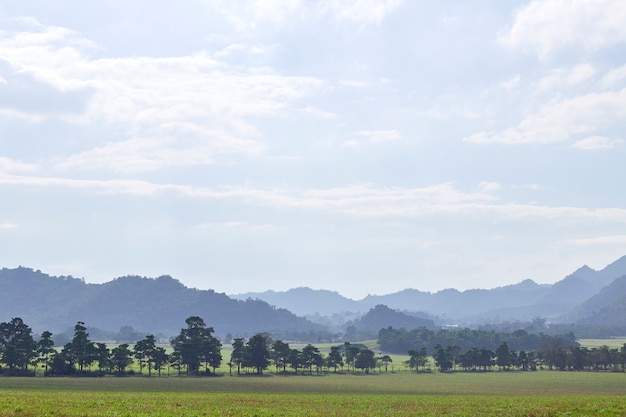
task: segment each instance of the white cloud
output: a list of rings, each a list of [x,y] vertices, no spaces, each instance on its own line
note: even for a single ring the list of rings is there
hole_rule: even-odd
[[[399,132],[395,130],[364,130],[355,132],[355,134],[363,137],[367,140],[372,143],[378,143],[391,142],[399,140],[401,136]]]
[[[0,230],[3,230],[14,229],[18,227],[18,225],[13,223],[0,223]]]
[[[34,172],[38,170],[38,166],[33,164],[24,163],[19,161],[16,161],[9,158],[0,156],[0,172],[11,173],[25,173]]]
[[[626,79],[626,64],[617,68],[614,68],[607,72],[602,79],[602,84],[609,87],[617,84]]]
[[[128,195],[148,197],[166,195],[170,198],[174,197],[210,200],[228,200],[249,206],[265,207],[280,210],[324,210],[335,214],[353,216],[359,218],[386,217],[405,217],[409,218],[450,215],[476,217],[491,216],[505,221],[540,220],[585,222],[596,221],[626,223],[626,208],[592,208],[513,203],[502,201],[484,191],[496,191],[499,186],[494,183],[484,183],[479,192],[465,192],[456,188],[450,183],[437,184],[425,187],[379,187],[372,184],[357,184],[348,186],[322,189],[274,188],[255,188],[247,186],[196,187],[178,184],[160,184],[138,180],[85,180],[0,174],[0,185],[17,185],[21,187],[55,187],[80,190],[97,195]]]
[[[499,37],[499,41],[507,46],[518,47],[530,46],[538,51],[540,55],[545,56],[557,49],[565,47],[581,47],[587,49],[596,49],[621,43],[626,42],[626,3],[620,0],[544,0],[540,1],[536,0],[518,10],[515,15],[512,25]]]
[[[478,189],[480,192],[487,193],[491,193],[499,191],[502,187],[502,185],[497,182],[484,181],[479,184]]]
[[[566,240],[562,243],[573,245],[582,246],[603,246],[622,245],[626,245],[626,235],[606,235],[604,236],[600,236],[571,239]]]
[[[481,144],[490,143],[512,144],[533,143],[548,143],[568,141],[576,138],[581,135],[600,133],[615,126],[626,118],[626,88],[618,92],[595,92],[568,99],[557,99],[544,105],[538,112],[525,118],[515,127],[507,128],[495,133],[483,131],[464,138],[465,141]]]
[[[614,148],[623,144],[625,141],[618,139],[612,139],[600,136],[591,136],[577,141],[571,146],[583,150],[605,150]]]
[[[519,87],[520,81],[521,81],[521,77],[519,74],[515,74],[517,75],[512,76],[506,80],[501,83],[500,84],[500,88],[507,90],[513,90]]]
[[[90,93],[86,109],[80,114],[68,114],[60,116],[65,122],[89,125],[100,124],[117,126],[124,134],[69,157],[57,166],[64,168],[111,169],[118,171],[154,170],[164,166],[178,166],[214,163],[221,154],[257,155],[265,148],[258,140],[258,132],[247,118],[284,116],[289,110],[298,111],[296,104],[299,100],[324,90],[324,82],[312,77],[284,76],[265,68],[242,68],[221,62],[202,52],[187,56],[154,58],[150,57],[92,58],[83,51],[83,43],[76,33],[65,29],[40,25],[39,32],[0,33],[0,58],[7,60],[15,70],[30,74],[36,79],[61,91],[88,89]],[[46,116],[6,108],[0,110],[4,116],[40,120]],[[331,113],[308,107],[308,113],[318,117],[332,117]]]
[[[317,18],[330,17],[338,20],[353,22],[359,24],[379,24],[390,13],[403,4],[405,0],[346,0],[342,1],[326,0],[312,2],[304,0],[249,0],[233,2],[229,1],[217,1],[212,0],[203,2],[213,10],[223,15],[240,31],[254,31],[258,24],[271,24],[279,27]]]

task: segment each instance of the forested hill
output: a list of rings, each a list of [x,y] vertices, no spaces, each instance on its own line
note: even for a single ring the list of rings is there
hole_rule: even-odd
[[[137,330],[168,335],[177,334],[188,316],[201,316],[209,326],[213,326],[217,335],[231,334],[246,337],[258,332],[270,332],[285,338],[296,337],[311,331],[322,331],[322,327],[283,309],[276,308],[261,300],[235,300],[225,295],[209,290],[190,289],[168,275],[154,279],[132,276],[121,277],[103,284],[87,284],[81,279],[66,276],[56,277],[27,268],[20,267],[15,269],[0,269],[0,321],[6,321],[14,317],[20,317],[37,331],[47,330],[58,332],[72,328],[77,321],[82,321],[91,326],[105,330],[117,331],[123,326],[131,326]]]

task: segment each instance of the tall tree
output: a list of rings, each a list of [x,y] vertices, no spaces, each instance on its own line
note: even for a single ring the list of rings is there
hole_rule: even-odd
[[[303,348],[302,353],[302,361],[303,365],[309,369],[310,374],[312,374],[312,369],[314,365],[319,367],[323,360],[318,348],[310,344],[309,344]]]
[[[385,369],[385,372],[388,372],[388,365],[393,362],[392,358],[388,355],[384,355],[379,358],[380,361],[383,365]]]
[[[250,338],[247,344],[247,350],[251,364],[256,370],[257,374],[261,375],[268,366],[270,362],[270,354],[269,350],[270,342],[268,334],[259,333]]]
[[[44,331],[41,336],[39,341],[37,343],[37,353],[39,357],[39,362],[43,363],[45,368],[45,373],[47,374],[51,356],[55,351],[53,347],[54,346],[54,342],[52,338],[52,333],[48,331]]]
[[[434,349],[433,357],[435,361],[435,365],[439,368],[441,372],[446,372],[452,369],[453,363],[452,357],[450,349],[445,349],[439,344],[437,344]]]
[[[327,364],[328,368],[333,368],[336,373],[338,367],[343,367],[344,363],[343,364],[343,359],[341,353],[342,346],[332,346],[329,354],[327,358]]]
[[[26,370],[31,360],[37,356],[36,347],[36,343],[33,338],[31,328],[23,322],[21,318],[17,317],[8,322],[0,323],[0,360],[9,367],[9,373],[13,372],[15,368]]]
[[[74,336],[71,342],[65,346],[66,353],[70,358],[71,362],[77,366],[79,371],[83,371],[85,367],[89,366],[95,360],[95,345],[89,338],[89,333],[87,333],[87,329],[84,322],[78,321],[74,328]]]
[[[284,342],[280,340],[276,340],[276,341],[272,343],[271,350],[271,356],[276,368],[277,373],[281,367],[284,373],[287,367],[290,350],[289,344]]]
[[[502,342],[495,352],[496,356],[496,364],[502,369],[507,370],[511,365],[511,353],[508,346],[507,341]]]
[[[241,366],[244,362],[245,356],[245,346],[243,338],[235,338],[232,343],[231,359],[231,363],[237,366],[237,374],[240,375]]]
[[[373,351],[369,349],[361,349],[358,354],[355,361],[355,367],[359,369],[363,369],[366,374],[369,374],[370,370],[376,366],[376,362],[375,355]]]
[[[207,367],[208,372],[208,366],[218,367],[221,362],[221,343],[211,335],[215,330],[211,327],[207,327],[203,319],[197,316],[192,316],[186,319],[187,328],[183,328],[178,336],[172,340],[171,344],[175,352],[180,359],[181,364],[185,365],[188,373],[199,374],[200,365],[204,362]]]
[[[111,356],[112,360],[112,364],[117,373],[122,374],[125,372],[126,368],[132,364],[132,358],[133,352],[129,348],[129,344],[122,344],[112,349]]]
[[[107,347],[105,343],[96,343],[95,346],[95,359],[98,363],[98,367],[100,371],[104,371],[111,368],[111,352]]]

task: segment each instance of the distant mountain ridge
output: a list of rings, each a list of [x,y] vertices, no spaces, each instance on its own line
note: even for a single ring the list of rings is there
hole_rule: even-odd
[[[312,331],[324,331],[323,326],[315,324],[284,309],[276,308],[261,300],[238,301],[212,290],[199,290],[186,287],[179,281],[169,276],[150,278],[134,276],[121,277],[103,284],[87,284],[82,280],[71,277],[54,277],[28,268],[4,269],[0,270],[0,321],[7,321],[14,317],[20,317],[33,328],[38,330],[63,331],[74,326],[77,321],[82,321],[90,326],[107,330],[116,330],[123,326],[131,326],[136,329],[175,336],[185,324],[185,318],[194,315],[202,317],[209,326],[213,326],[217,335],[231,333],[235,336],[249,336],[257,332],[269,332],[286,337]]]
[[[432,293],[409,288],[398,292],[384,295],[370,295],[360,300],[352,300],[336,292],[324,290],[315,290],[303,287],[283,292],[271,291],[230,295],[238,299],[260,299],[278,307],[286,308],[301,316],[312,315],[316,313],[330,315],[348,311],[365,313],[377,305],[382,304],[396,310],[418,312],[424,312],[444,319],[465,323],[490,322],[496,320],[531,320],[537,317],[545,317],[557,322],[564,320],[570,312],[619,277],[626,274],[626,255],[598,271],[585,265],[554,284],[538,284],[531,279],[527,279],[516,284],[489,289],[474,289],[463,291],[447,289]]]
[[[235,337],[247,337],[257,332],[268,332],[277,337],[296,340],[304,338],[335,337],[338,331],[347,333],[350,325],[355,332],[374,334],[377,326],[429,326],[447,324],[476,327],[485,324],[528,321],[541,318],[554,325],[600,326],[613,334],[626,334],[626,255],[598,271],[585,265],[554,284],[539,284],[529,279],[516,284],[490,289],[475,289],[463,291],[448,289],[433,293],[410,289],[384,295],[370,295],[360,300],[349,299],[336,292],[302,287],[283,292],[248,293],[231,296],[213,291],[189,288],[170,276],[151,278],[132,276],[121,277],[103,284],[91,284],[70,276],[55,277],[24,267],[0,270],[0,322],[19,316],[36,330],[66,331],[79,320],[95,328],[113,331],[129,325],[137,330],[170,335],[178,333],[186,318],[192,315],[200,316],[222,336],[228,333]],[[315,323],[303,317],[315,317]]]

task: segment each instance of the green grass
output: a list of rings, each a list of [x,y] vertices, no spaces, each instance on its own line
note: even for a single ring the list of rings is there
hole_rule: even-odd
[[[494,416],[626,416],[626,373],[548,372],[523,372],[458,373],[347,375],[301,376],[257,376],[197,378],[178,377],[76,378],[0,378],[0,417],[15,416],[247,416],[401,416],[405,415]]]
[[[601,346],[605,345],[612,349],[621,349],[626,343],[626,337],[615,337],[617,338],[603,339],[581,339],[577,340],[582,346],[590,348],[597,348]]]

